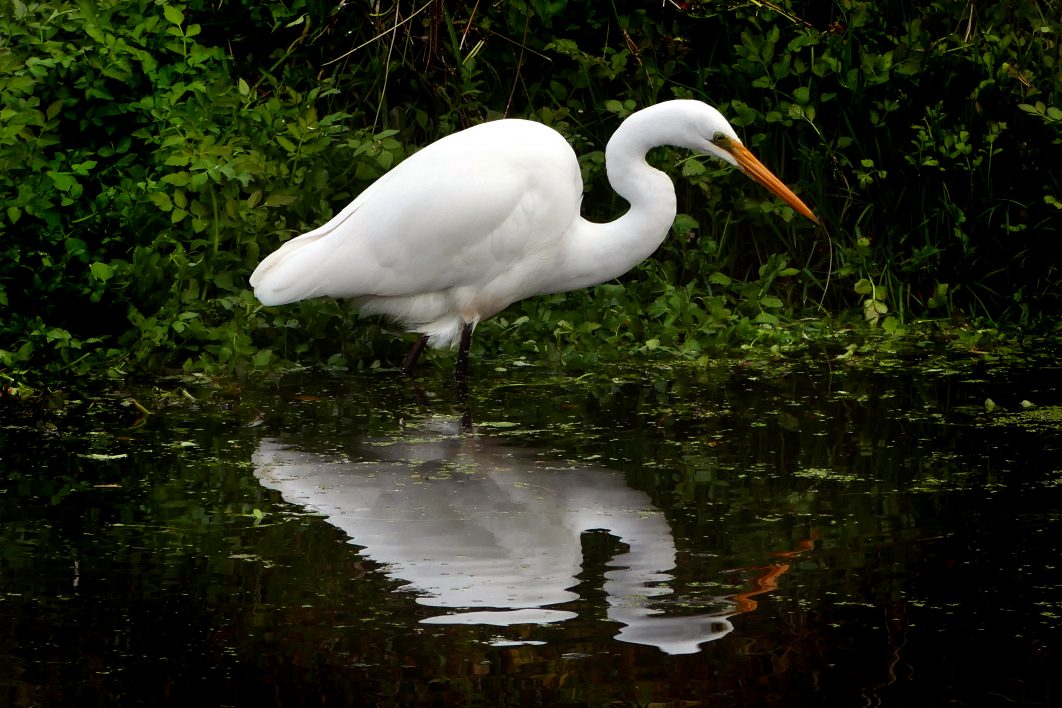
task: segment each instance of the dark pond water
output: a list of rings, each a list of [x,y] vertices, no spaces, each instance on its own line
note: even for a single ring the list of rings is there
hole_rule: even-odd
[[[172,382],[70,401],[49,411],[0,411],[0,705],[660,705],[1057,705],[1062,699],[1062,473],[1057,359],[1049,358],[1005,366],[973,356],[885,369],[840,362],[619,370],[585,376],[478,364],[469,405],[459,405],[445,374],[422,376],[417,387],[395,374],[305,375],[233,386]],[[153,411],[141,419],[131,398]]]

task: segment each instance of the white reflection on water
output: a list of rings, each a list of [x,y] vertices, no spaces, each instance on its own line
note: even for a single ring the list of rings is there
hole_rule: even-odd
[[[398,438],[365,446],[366,459],[352,459],[342,454],[301,451],[265,438],[252,458],[262,485],[280,492],[285,500],[323,514],[327,521],[345,532],[366,557],[384,565],[388,575],[405,583],[420,604],[450,610],[422,621],[435,624],[541,624],[571,619],[576,613],[553,607],[579,599],[572,590],[582,569],[581,533],[604,529],[629,547],[612,558],[604,582],[609,619],[624,625],[615,638],[625,642],[654,646],[669,654],[697,653],[700,643],[720,638],[734,629],[727,618],[740,610],[742,602],[728,602],[729,611],[669,617],[652,607],[653,599],[671,594],[669,571],[675,567],[676,550],[669,524],[647,495],[628,487],[620,473],[600,467],[544,459],[533,450],[506,446],[500,437],[462,432],[458,423],[432,420]]]

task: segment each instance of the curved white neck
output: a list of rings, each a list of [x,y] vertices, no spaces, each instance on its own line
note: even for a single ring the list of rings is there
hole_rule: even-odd
[[[594,223],[579,217],[567,236],[563,262],[559,264],[556,281],[560,290],[574,290],[607,281],[623,274],[651,255],[667,236],[677,212],[677,205],[673,182],[667,175],[645,163],[645,155],[651,148],[663,144],[661,126],[651,110],[635,113],[622,123],[608,143],[606,149],[606,171],[612,188],[631,205],[629,210],[618,219],[605,223]]]

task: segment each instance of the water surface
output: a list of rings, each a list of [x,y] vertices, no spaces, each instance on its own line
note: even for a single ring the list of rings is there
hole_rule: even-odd
[[[886,370],[833,360],[757,365],[735,362],[708,368],[628,368],[585,375],[479,364],[469,402],[459,403],[445,374],[426,373],[416,384],[388,373],[305,374],[239,385],[170,381],[70,400],[49,410],[6,409],[0,416],[0,703],[10,705],[632,705],[853,705],[1056,704],[1060,685],[1062,489],[1055,359],[1005,366],[967,354],[928,368],[920,361]],[[132,398],[153,412],[141,417]]]

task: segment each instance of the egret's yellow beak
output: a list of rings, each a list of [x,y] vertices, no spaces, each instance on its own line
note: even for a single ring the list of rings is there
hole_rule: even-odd
[[[817,224],[821,223],[812,211],[778,178],[769,170],[746,148],[740,143],[733,141],[729,141],[724,145],[719,146],[728,151],[735,159],[739,167],[743,172],[779,197],[799,213]]]

